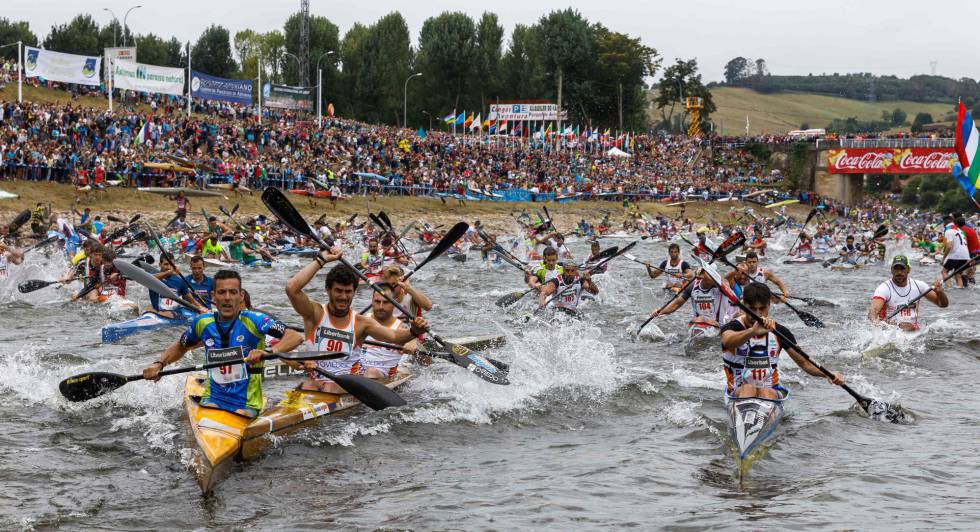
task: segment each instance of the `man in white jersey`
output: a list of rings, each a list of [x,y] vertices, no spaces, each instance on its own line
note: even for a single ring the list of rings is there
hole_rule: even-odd
[[[383,381],[395,375],[403,353],[410,354],[416,351],[418,344],[417,340],[413,340],[405,344],[401,350],[391,348],[372,345],[365,343],[361,349],[360,358],[354,367],[356,371],[368,378]],[[395,306],[379,293],[373,292],[372,299],[371,316],[382,326],[394,330],[408,330],[409,326],[394,315]],[[393,287],[386,283],[379,283],[378,287],[390,296],[394,297]],[[379,340],[369,336],[366,340]]]
[[[679,292],[686,282],[693,277],[693,272],[689,264],[681,258],[679,245],[675,243],[671,243],[668,247],[668,258],[660,263],[659,268],[654,268],[649,262],[645,263],[649,277],[655,279],[662,274],[667,274],[668,278],[665,282],[664,289],[670,290],[675,293]]]
[[[908,331],[914,331],[919,329],[921,325],[919,321],[918,301],[910,306],[905,306],[908,302],[929,290],[929,286],[923,282],[909,278],[910,268],[910,261],[905,255],[896,255],[892,261],[891,272],[892,276],[890,280],[882,283],[875,291],[869,307],[868,317],[871,322],[877,324],[900,308],[903,309],[896,316],[887,322]],[[937,280],[933,287],[933,291],[925,294],[924,298],[941,308],[946,308],[949,303],[948,298],[944,291],[942,280]]]
[[[710,330],[715,333],[721,328],[723,319],[732,314],[727,308],[729,303],[709,275],[702,270],[698,272],[696,280],[683,291],[672,302],[662,309],[657,309],[650,313],[651,318],[672,313],[690,299],[692,303],[693,316],[689,324],[690,329],[703,329],[699,332],[705,333]]]
[[[428,323],[421,317],[415,318],[408,329],[392,329],[379,324],[374,318],[356,315],[351,305],[358,286],[358,277],[348,266],[341,264],[332,268],[324,280],[328,300],[327,304],[320,304],[311,300],[303,290],[321,268],[342,256],[342,250],[334,248],[327,252],[321,252],[312,262],[297,273],[286,283],[285,291],[293,307],[303,318],[307,349],[314,351],[343,352],[347,354],[345,358],[330,360],[307,361],[293,366],[297,369],[306,369],[309,375],[301,385],[301,389],[333,393],[345,393],[342,388],[315,372],[315,366],[332,373],[352,373],[359,356],[359,346],[367,336],[386,342],[402,345],[428,330]]]
[[[964,233],[959,228],[955,223],[952,216],[948,215],[944,217],[945,229],[943,235],[945,246],[944,254],[942,263],[944,276],[958,269],[969,261],[970,256]],[[954,279],[956,287],[961,288],[965,287],[962,273],[956,275]]]
[[[780,278],[765,268],[760,267],[757,253],[754,251],[750,251],[745,254],[745,273],[751,281],[765,284],[770,281],[780,289],[782,296],[776,298],[785,303],[790,292]]]
[[[553,302],[555,306],[573,313],[577,311],[577,307],[581,301],[581,294],[583,290],[595,295],[600,291],[592,280],[588,271],[579,276],[578,267],[572,260],[564,262],[563,272],[545,283],[542,287],[539,296],[539,307],[544,308],[551,299],[553,294],[558,294]]]

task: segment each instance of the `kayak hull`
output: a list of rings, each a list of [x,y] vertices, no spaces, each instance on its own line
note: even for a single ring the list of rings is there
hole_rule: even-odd
[[[166,318],[151,312],[145,312],[140,316],[133,319],[107,325],[102,328],[102,343],[106,344],[116,342],[128,336],[141,333],[168,327],[172,327],[184,325],[192,316],[190,312],[182,309],[177,311],[178,317],[173,319]]]
[[[781,427],[783,418],[785,414],[784,403],[789,397],[789,391],[780,387],[781,399],[766,399],[757,397],[737,398],[726,395],[725,400],[728,415],[729,433],[733,446],[733,452],[740,478],[746,473],[749,467],[763,455],[765,450],[771,443]]]

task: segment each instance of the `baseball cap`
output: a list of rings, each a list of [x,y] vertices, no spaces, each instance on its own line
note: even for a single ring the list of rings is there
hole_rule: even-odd
[[[896,255],[892,261],[892,267],[897,266],[902,266],[907,269],[911,268],[910,267],[910,262],[907,256],[903,255]]]

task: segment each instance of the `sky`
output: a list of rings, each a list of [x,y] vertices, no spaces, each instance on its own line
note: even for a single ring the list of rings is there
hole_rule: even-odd
[[[935,72],[942,76],[980,78],[980,62],[970,50],[976,45],[972,30],[957,22],[980,20],[980,2],[939,0],[925,2],[866,0],[826,0],[822,1],[774,0],[593,1],[505,0],[483,3],[456,0],[394,1],[390,0],[348,1],[310,0],[310,13],[330,18],[343,34],[357,21],[368,25],[391,11],[399,10],[408,22],[414,44],[425,19],[445,11],[463,11],[477,19],[486,9],[497,13],[507,38],[516,23],[532,24],[549,12],[572,7],[592,22],[599,22],[614,31],[640,37],[645,44],[659,50],[666,66],[678,58],[697,58],[704,82],[722,80],[724,65],[733,57],[764,58],[771,73],[788,75],[862,72],[903,77],[931,73],[931,62],[937,62]],[[144,6],[131,12],[127,20],[131,32],[155,34],[193,42],[210,23],[221,24],[233,33],[246,27],[258,31],[281,29],[287,17],[299,8],[300,0],[142,0]],[[81,11],[89,12],[101,25],[111,22],[111,15],[102,8],[112,9],[119,18],[139,1],[2,0],[1,16],[13,20],[27,20],[41,40],[55,24],[65,23]]]

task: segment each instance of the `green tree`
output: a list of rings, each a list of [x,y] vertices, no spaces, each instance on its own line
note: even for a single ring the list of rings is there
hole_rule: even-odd
[[[596,63],[596,52],[595,39],[589,23],[578,11],[569,8],[561,11],[554,11],[540,19],[535,31],[550,94],[556,94],[559,76],[562,80],[563,108],[568,112],[570,121],[587,121],[594,112],[597,101],[595,87]]]
[[[281,31],[273,30],[264,34],[260,40],[261,58],[263,68],[263,72],[268,75],[262,79],[264,84],[268,78],[272,83],[283,83],[282,72],[282,66],[285,59],[285,39]]]
[[[177,67],[186,66],[186,56],[184,46],[173,36],[168,42],[151,33],[149,34],[136,36],[135,41],[138,52],[137,58],[140,62],[149,64],[172,67]]]
[[[512,98],[524,99],[545,97],[545,73],[542,56],[537,45],[539,41],[535,35],[536,28],[517,23],[511,34],[509,46],[501,61],[501,78],[508,93]]]
[[[593,28],[595,35],[597,56],[596,77],[595,84],[596,90],[593,120],[599,125],[619,128],[619,95],[622,93],[623,129],[646,130],[648,126],[646,109],[647,105],[645,79],[654,76],[659,67],[661,60],[657,51],[642,44],[641,40],[622,33],[613,32],[598,23]]]
[[[409,74],[413,59],[408,28],[404,18],[397,11],[384,16],[364,32],[358,29],[348,44],[347,39],[355,29],[349,31],[342,46],[345,75],[348,69],[348,57],[357,64],[350,64],[351,75],[349,79],[353,84],[353,90],[348,99],[357,106],[356,118],[370,122],[397,123],[401,121],[402,97],[403,85]],[[349,43],[352,49],[346,49]]]
[[[0,44],[14,43],[21,40],[25,46],[38,46],[38,38],[30,29],[29,21],[12,21],[4,17],[0,17]],[[15,59],[17,54],[17,47],[7,47],[0,50],[0,57],[10,59]]]
[[[486,99],[500,96],[501,67],[502,49],[504,30],[500,24],[496,13],[484,12],[477,25],[476,32],[476,51],[477,61],[476,66],[477,86],[480,92],[480,100],[481,108],[485,110]]]
[[[678,58],[675,63],[667,68],[659,85],[657,96],[655,100],[655,107],[660,111],[663,127],[674,130],[678,129],[673,120],[675,112],[684,112],[684,104],[681,98],[692,97],[702,97],[704,107],[700,113],[702,131],[709,117],[716,109],[710,91],[701,83],[701,76],[698,72],[696,59],[685,60]],[[680,130],[687,130],[681,119]]]
[[[750,60],[740,56],[732,59],[725,65],[724,72],[725,83],[731,86],[737,85],[740,81],[745,79],[751,75],[751,71]]]
[[[329,51],[338,52],[339,46],[339,28],[326,17],[310,15],[308,23],[309,37],[309,67],[308,78],[312,87],[317,83],[316,61],[323,54]],[[300,13],[294,13],[285,23],[283,31],[287,50],[295,54],[299,52],[299,33]],[[320,67],[323,71],[324,88],[323,93],[325,97],[336,90],[337,80],[336,57],[327,56],[320,60]],[[283,66],[285,78],[291,83],[298,83],[300,78],[295,60],[289,58]]]
[[[911,132],[918,132],[922,131],[924,125],[928,124],[933,123],[933,119],[930,113],[921,112],[917,113],[911,127]]]
[[[222,26],[211,24],[201,35],[191,50],[192,68],[209,75],[229,78],[235,75],[238,69],[232,54],[229,31]]]
[[[366,57],[365,42],[370,28],[356,22],[346,33],[340,45],[340,54],[343,65],[343,70],[340,77],[342,87],[335,108],[337,112],[349,117],[360,117],[363,109],[363,102],[360,97],[367,92],[366,83]]]
[[[447,12],[434,17],[428,18],[423,24],[419,37],[419,45],[416,60],[417,70],[424,75],[421,79],[413,82],[422,88],[423,95],[422,105],[431,112],[449,108],[461,111],[465,108],[475,112],[481,101],[475,98],[468,98],[467,87],[478,87],[480,81],[476,79],[478,56],[476,27],[472,19],[463,12]]]
[[[900,126],[906,123],[907,117],[907,113],[903,110],[899,108],[896,108],[892,111],[890,121],[893,126]]]
[[[89,14],[79,14],[66,24],[53,26],[43,42],[44,48],[60,52],[93,56],[103,56],[104,48],[99,26]],[[108,43],[111,47],[111,34]]]

